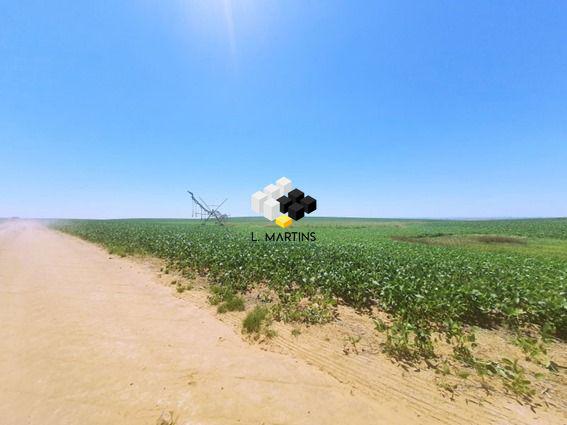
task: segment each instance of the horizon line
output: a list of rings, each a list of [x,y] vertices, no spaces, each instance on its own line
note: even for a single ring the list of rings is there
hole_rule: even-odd
[[[482,221],[515,220],[540,220],[567,219],[567,216],[505,216],[483,217],[418,217],[371,217],[349,216],[322,216],[320,217],[304,217],[307,219],[342,219],[365,220],[414,220],[465,221]],[[182,220],[199,221],[202,219],[190,217],[126,217],[104,218],[97,218],[93,217],[89,218],[63,217],[29,217],[11,216],[9,217],[0,217],[0,220],[103,220],[107,221],[112,220]],[[258,216],[232,216],[227,219],[256,219],[260,220],[264,217]]]

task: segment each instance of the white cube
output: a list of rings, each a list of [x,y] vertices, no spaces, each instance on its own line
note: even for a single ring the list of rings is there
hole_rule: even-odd
[[[273,184],[269,184],[271,185],[266,186],[263,191],[265,193],[270,197],[274,199],[278,199],[279,197],[283,196],[283,191],[281,187]]]
[[[280,196],[286,195],[291,191],[292,187],[292,181],[286,177],[282,177],[276,181],[276,185],[282,188],[282,195]]]
[[[263,204],[263,213],[264,217],[271,221],[274,221],[280,214],[281,216],[280,209],[280,205],[278,201],[273,198],[267,198],[265,202]]]
[[[258,214],[263,214],[263,206],[265,201],[269,198],[267,194],[261,191],[258,191],[253,194],[251,198],[251,204],[252,210]]]

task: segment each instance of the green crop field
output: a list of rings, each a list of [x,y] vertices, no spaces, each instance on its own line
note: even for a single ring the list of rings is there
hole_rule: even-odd
[[[463,325],[493,326],[502,325],[518,327],[532,323],[562,339],[567,335],[567,219],[478,221],[333,219],[304,219],[288,231],[315,232],[316,241],[262,241],[264,233],[280,232],[272,224],[260,219],[232,219],[225,228],[213,225],[203,226],[192,220],[80,220],[64,222],[56,225],[62,230],[108,247],[114,252],[150,254],[167,260],[171,267],[208,276],[211,282],[235,292],[245,292],[259,284],[266,285],[277,293],[283,307],[278,310],[282,319],[321,322],[329,319],[328,314],[313,309],[300,314],[292,308],[302,299],[317,299],[320,305],[341,302],[362,310],[375,306],[391,315],[394,320],[427,339],[431,332],[445,332]],[[252,241],[251,232],[260,241]]]
[[[567,331],[567,219],[507,220],[491,221],[393,220],[306,218],[286,230],[296,234],[295,240],[277,241],[276,235],[286,233],[263,219],[232,219],[223,227],[202,224],[191,220],[78,220],[56,223],[58,229],[103,245],[117,255],[138,254],[156,256],[166,260],[166,271],[174,269],[190,279],[197,274],[207,277],[211,285],[209,299],[219,313],[246,310],[243,294],[256,300],[243,321],[243,333],[270,336],[275,333],[263,321],[277,320],[313,324],[333,321],[337,316],[340,302],[371,316],[382,339],[383,352],[400,362],[434,367],[439,373],[465,377],[472,373],[480,386],[488,376],[502,380],[503,387],[525,402],[532,403],[537,392],[528,376],[553,382],[561,366],[545,354],[554,339],[562,352]],[[539,372],[528,372],[514,357],[487,358],[477,342],[477,327],[505,329],[505,341],[522,349],[526,360],[538,365]],[[451,347],[449,354],[441,347],[443,343]],[[187,289],[176,282],[179,293]]]

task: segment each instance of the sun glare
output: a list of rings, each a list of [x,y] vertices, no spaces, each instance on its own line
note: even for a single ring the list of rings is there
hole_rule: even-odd
[[[236,1],[230,0],[198,0],[194,1],[178,0],[175,13],[181,15],[185,35],[189,32],[190,37],[205,42],[217,42],[225,45],[232,59],[236,60],[238,49],[238,39],[245,33],[253,32],[261,26],[259,2],[255,0]],[[270,15],[266,12],[266,16],[262,16],[263,20]],[[261,11],[267,11],[264,6]]]

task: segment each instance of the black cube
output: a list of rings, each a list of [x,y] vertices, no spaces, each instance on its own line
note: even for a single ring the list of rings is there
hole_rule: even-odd
[[[304,192],[298,189],[294,189],[288,193],[288,197],[295,203],[299,203],[304,197]]]
[[[316,199],[315,199],[310,196],[305,196],[301,201],[304,207],[305,211],[305,213],[309,214],[316,210]]]
[[[288,212],[288,216],[294,220],[297,221],[304,217],[304,211],[305,213],[304,205],[300,203],[292,203],[290,207],[289,205]]]
[[[283,214],[287,213],[289,208],[292,204],[292,200],[288,197],[287,196],[283,196],[277,199],[280,205],[280,212]]]

